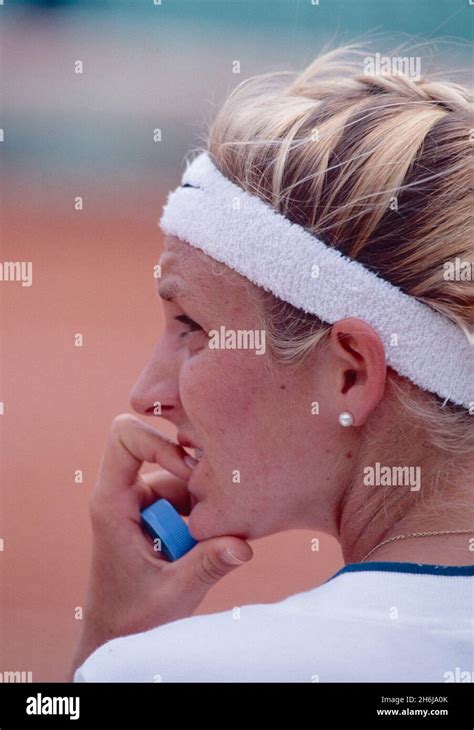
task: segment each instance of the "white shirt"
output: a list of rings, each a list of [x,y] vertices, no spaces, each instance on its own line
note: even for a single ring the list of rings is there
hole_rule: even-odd
[[[114,639],[95,650],[75,672],[74,682],[429,682],[474,681],[473,646],[474,633],[473,608],[474,566],[440,566],[411,563],[374,562],[347,565],[319,587],[296,594],[276,603],[244,605],[237,609],[186,618],[140,633]]]

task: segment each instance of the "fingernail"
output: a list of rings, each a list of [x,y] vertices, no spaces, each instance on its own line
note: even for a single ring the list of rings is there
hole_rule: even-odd
[[[242,559],[237,555],[229,549],[225,549],[222,555],[223,555],[223,559],[227,562],[231,564],[241,564],[247,562],[247,559]]]
[[[191,455],[187,454],[184,457],[184,461],[192,470],[195,466],[195,465],[199,463],[197,459],[193,458]]]

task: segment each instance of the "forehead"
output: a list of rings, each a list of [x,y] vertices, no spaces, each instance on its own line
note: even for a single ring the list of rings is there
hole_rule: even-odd
[[[166,235],[164,241],[165,247],[160,258],[160,263],[163,277],[170,275],[181,277],[186,280],[191,279],[196,283],[203,282],[221,275],[225,270],[230,276],[235,273],[223,264],[210,257],[202,250],[174,236]]]
[[[185,241],[173,235],[167,234],[164,239],[165,251],[186,255],[186,252],[192,247]]]
[[[161,275],[162,279],[167,279],[170,283],[179,281],[181,279],[189,279],[191,271],[195,269],[197,256],[193,254],[193,247],[176,237],[167,235],[164,240],[164,249],[160,257]]]
[[[175,236],[166,235],[164,241],[164,249],[161,255],[160,260],[161,266],[170,272],[181,267],[185,266],[192,254],[193,247]]]
[[[164,240],[165,248],[160,258],[161,272],[161,278],[158,282],[158,292],[161,298],[170,299],[175,297],[198,298],[205,294],[209,297],[215,291],[217,283],[212,275],[213,260],[206,255],[203,251],[174,236],[167,235]]]
[[[220,313],[224,307],[231,310],[243,306],[244,302],[249,306],[248,298],[250,282],[232,269],[210,257],[201,250],[174,236],[166,235],[164,240],[165,248],[160,258],[161,272],[161,277],[158,281],[158,292],[163,299],[169,296],[185,296],[187,301],[192,300],[204,302],[208,308],[216,308]]]

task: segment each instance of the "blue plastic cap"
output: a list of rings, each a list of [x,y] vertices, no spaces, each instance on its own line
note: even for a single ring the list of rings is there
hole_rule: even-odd
[[[144,527],[153,539],[159,538],[161,542],[161,548],[167,559],[171,561],[176,560],[191,550],[198,542],[191,535],[187,525],[180,515],[168,500],[162,498],[157,501],[141,512],[142,523]]]

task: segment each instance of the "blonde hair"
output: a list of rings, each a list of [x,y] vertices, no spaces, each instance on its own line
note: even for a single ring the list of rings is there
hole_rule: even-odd
[[[368,50],[348,45],[319,56],[302,73],[280,72],[260,75],[244,81],[230,94],[208,131],[207,148],[215,164],[225,176],[351,258],[356,259],[404,291],[444,314],[468,332],[474,325],[474,294],[472,281],[449,281],[443,275],[445,263],[474,260],[470,224],[470,186],[469,163],[472,103],[467,89],[457,83],[424,78],[417,81],[402,73],[366,75],[362,66]],[[451,457],[472,456],[474,449],[474,429],[470,413],[417,388],[389,368],[386,395],[393,394],[404,413],[404,429],[410,424],[429,436],[429,443]],[[325,342],[330,326],[261,290],[265,328],[273,358],[297,368],[311,350]]]

